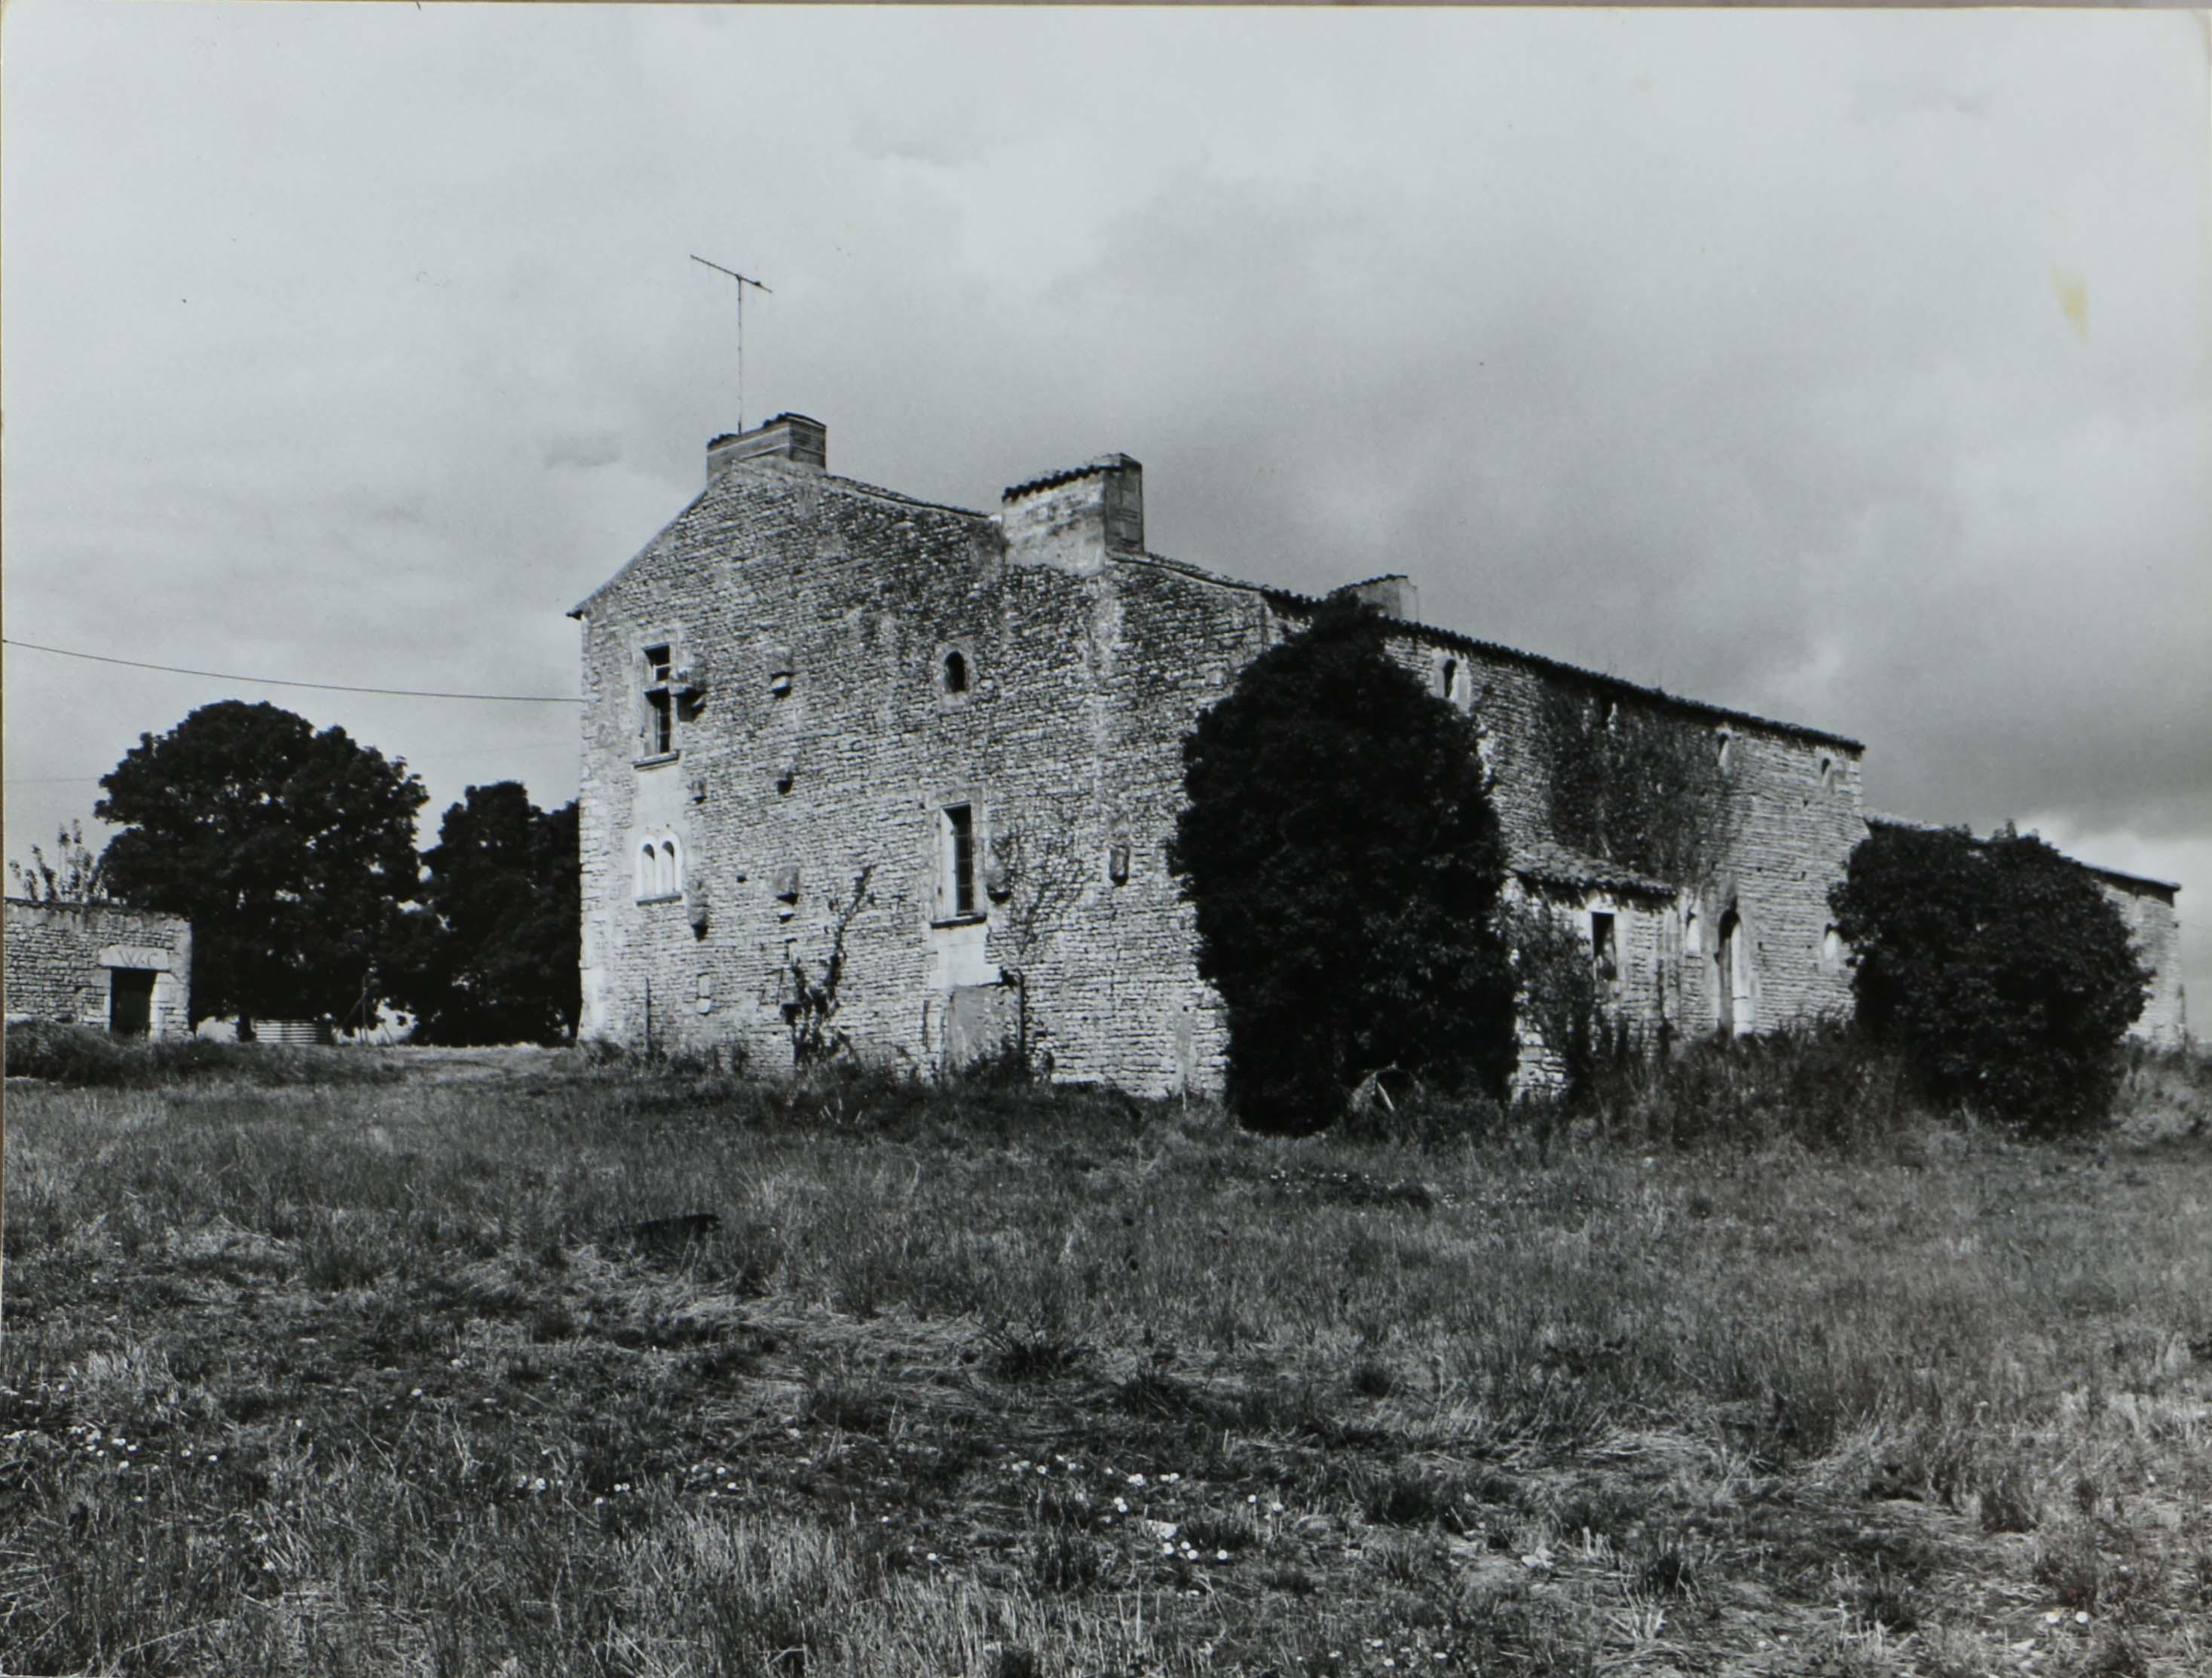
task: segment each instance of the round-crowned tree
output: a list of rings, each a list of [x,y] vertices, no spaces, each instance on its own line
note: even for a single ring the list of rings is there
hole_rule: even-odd
[[[1470,720],[1389,657],[1385,624],[1364,607],[1333,602],[1302,632],[1259,656],[1183,739],[1186,804],[1169,846],[1169,863],[1196,912],[1199,970],[1223,997],[1229,1034],[1228,1095],[1242,1122],[1255,1128],[1301,1132],[1330,1124],[1363,1078],[1395,1066],[1440,1089],[1502,1095],[1515,1062],[1514,973],[1493,916],[1504,876],[1504,848]]]
[[[1901,1048],[1929,1095],[1972,1106],[1991,1118],[2043,1130],[2082,1130],[2106,1120],[2121,1075],[2120,1045],[2142,1009],[2148,975],[2133,952],[2124,921],[2087,870],[2033,835],[2018,836],[2008,827],[1984,841],[1962,830],[1876,827],[1850,855],[1845,876],[1829,894],[1838,931],[1852,949],[1856,1018],[1871,1036]]]
[[[404,903],[417,888],[413,819],[426,794],[404,763],[356,742],[337,726],[318,731],[303,718],[268,704],[228,700],[200,707],[163,736],[146,735],[103,779],[95,815],[122,828],[106,851],[109,887],[125,902],[189,916],[193,930],[192,1016],[343,1016],[375,987],[380,961]]]

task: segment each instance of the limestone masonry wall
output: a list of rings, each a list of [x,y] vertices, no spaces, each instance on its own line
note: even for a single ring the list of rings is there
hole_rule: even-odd
[[[848,929],[835,1025],[866,1055],[933,1069],[1020,1033],[1060,1078],[1106,1081],[1140,1093],[1218,1089],[1226,1046],[1218,1000],[1195,972],[1194,917],[1164,863],[1182,796],[1182,736],[1260,651],[1298,627],[1318,603],[1209,573],[1144,550],[1141,469],[1119,455],[1009,489],[1000,516],[931,505],[827,474],[823,427],[783,415],[757,433],[717,442],[707,490],[583,605],[584,740],[581,789],[585,1034],[665,1049],[738,1046],[761,1068],[789,1065],[793,964],[819,977],[857,881],[867,885]],[[1670,697],[1419,623],[1393,622],[1393,656],[1474,717],[1521,889],[1588,930],[1592,914],[1614,916],[1617,1008],[1650,1026],[1747,1032],[1849,1009],[1849,975],[1826,898],[1865,829],[1856,742]],[[1716,754],[1717,835],[1695,879],[1657,880],[1563,849],[1552,830],[1546,695],[1566,691],[1654,708]],[[2136,897],[2130,923],[2172,970],[2172,901]],[[1393,606],[1412,611],[1411,585],[1381,579]]]
[[[190,923],[182,918],[106,904],[38,903],[11,898],[5,902],[5,985],[8,1017],[66,1021],[100,1029],[108,1027],[113,974],[118,970],[152,971],[149,1027],[151,1036],[184,1034],[188,1029],[191,942]]]
[[[2181,974],[2179,920],[2173,888],[2154,881],[2100,873],[2100,885],[2122,916],[2141,960],[2154,973],[2142,1014],[2130,1029],[2130,1036],[2160,1046],[2177,1046],[2187,1041],[2186,1000]]]

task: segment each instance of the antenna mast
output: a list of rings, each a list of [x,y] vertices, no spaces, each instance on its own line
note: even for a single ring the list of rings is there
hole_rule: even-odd
[[[743,302],[745,286],[750,286],[772,295],[770,289],[761,282],[694,254],[690,259],[731,278],[736,282],[737,315],[737,330],[738,432],[744,432],[744,313]]]

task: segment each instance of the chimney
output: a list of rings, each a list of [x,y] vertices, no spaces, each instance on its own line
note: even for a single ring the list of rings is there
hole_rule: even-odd
[[[1404,574],[1390,573],[1343,585],[1331,591],[1332,597],[1350,597],[1390,617],[1411,622],[1419,622],[1419,595],[1416,587]]]
[[[1000,520],[1012,563],[1052,566],[1081,574],[1097,573],[1111,553],[1143,553],[1145,542],[1141,465],[1130,457],[1116,453],[1005,489]]]
[[[826,425],[800,414],[781,413],[755,428],[742,433],[716,436],[708,443],[707,473],[710,482],[727,467],[739,462],[763,462],[820,471],[826,467]]]

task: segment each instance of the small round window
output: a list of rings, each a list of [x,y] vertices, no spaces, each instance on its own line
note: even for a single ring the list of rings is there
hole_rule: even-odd
[[[942,667],[942,683],[945,693],[949,695],[960,695],[968,693],[970,685],[971,672],[968,658],[963,651],[956,649],[945,653]]]

